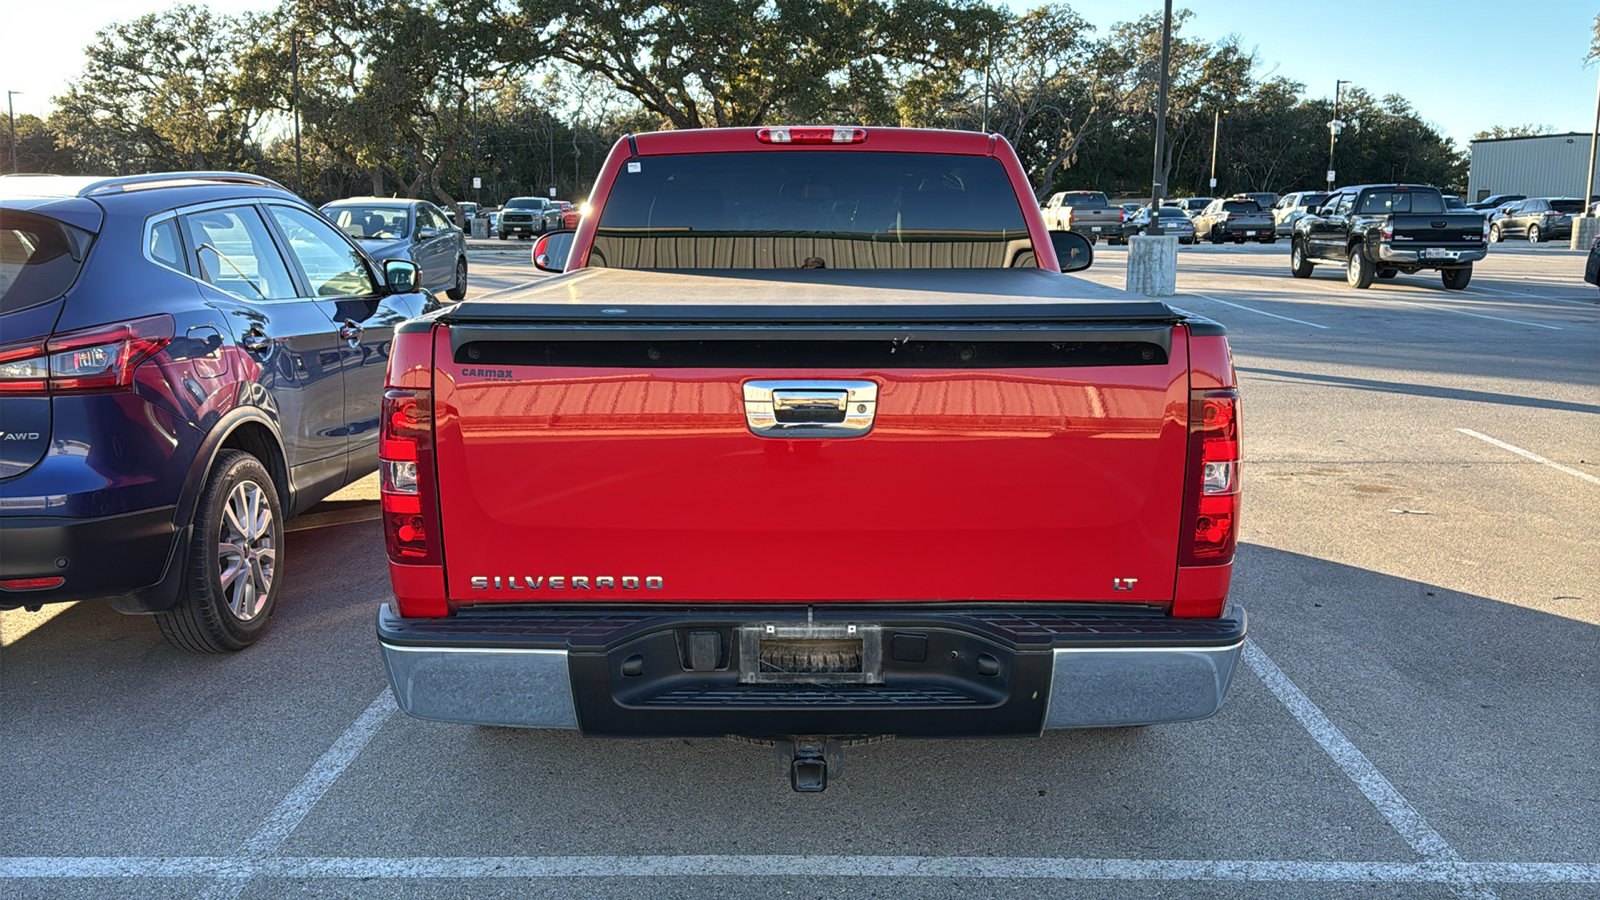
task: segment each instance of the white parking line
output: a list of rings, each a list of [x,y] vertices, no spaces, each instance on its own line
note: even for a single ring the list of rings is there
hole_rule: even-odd
[[[1245,661],[1255,673],[1410,846],[1430,862],[1461,863],[1461,857],[1370,761],[1281,670],[1252,640],[1247,639],[1244,648]],[[1455,896],[1494,897],[1493,892],[1468,878],[1453,882]]]
[[[1464,428],[1456,428],[1458,432],[1471,436],[1539,463],[1595,484],[1600,485],[1600,478],[1590,474],[1559,464],[1539,455],[1472,430]]]
[[[1218,303],[1243,310],[1320,329],[1327,329],[1330,327],[1272,313],[1190,291],[1185,291],[1183,294]]]
[[[1538,295],[1526,292],[1509,291],[1484,287],[1475,287],[1467,289],[1466,293],[1474,293],[1485,291],[1493,293],[1524,297],[1540,300],[1547,300],[1591,307],[1596,307],[1596,303],[1592,301]]]
[[[269,856],[277,850],[319,800],[397,709],[391,690],[387,687],[318,760],[296,786],[277,806],[251,837],[245,840],[240,849],[240,858],[257,859]],[[223,876],[199,895],[206,900],[230,900],[239,896],[251,876],[247,873],[242,876]]]
[[[1477,313],[1466,312],[1461,310],[1424,303],[1399,299],[1388,292],[1379,294],[1369,295],[1375,300],[1386,303],[1396,303],[1408,305],[1465,316],[1552,330],[1564,330],[1561,326],[1557,326]]]
[[[1600,864],[1543,862],[1416,862],[1046,858],[904,856],[750,855],[598,856],[524,857],[284,857],[248,860],[218,857],[0,857],[0,880],[86,878],[176,878],[215,877],[238,881],[252,877],[306,879],[402,879],[720,877],[840,877],[1010,880],[1385,883],[1600,884]]]

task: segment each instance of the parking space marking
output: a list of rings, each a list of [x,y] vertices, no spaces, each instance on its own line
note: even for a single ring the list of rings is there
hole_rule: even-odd
[[[1510,291],[1479,286],[1476,286],[1465,291],[1469,293],[1475,293],[1481,291],[1523,297],[1540,300],[1547,300],[1585,306],[1593,308],[1597,306],[1597,302],[1577,299],[1557,297],[1535,294],[1523,291]]]
[[[1595,484],[1600,485],[1600,478],[1590,474],[1557,463],[1539,455],[1467,428],[1457,428],[1456,431],[1481,440],[1539,463]]]
[[[1252,640],[1246,639],[1244,650],[1245,660],[1252,670],[1410,846],[1429,861],[1460,863],[1463,859],[1376,767],[1281,670]],[[1469,878],[1454,882],[1456,896],[1490,898],[1495,894]]]
[[[358,756],[382,726],[398,710],[391,691],[387,686],[383,691],[316,762],[296,786],[277,806],[256,831],[240,846],[240,857],[247,859],[268,857],[277,850],[342,773]],[[228,875],[210,885],[199,895],[207,900],[230,900],[239,896],[249,881],[249,873],[241,876]]]
[[[0,879],[174,878],[217,877],[239,882],[251,878],[342,879],[407,879],[717,877],[871,877],[998,880],[1388,883],[1600,884],[1600,864],[1540,862],[1427,862],[1140,859],[799,855],[709,855],[595,856],[525,857],[285,857],[258,859],[209,857],[0,857]]]
[[[1183,291],[1184,295],[1196,297],[1258,314],[1288,321],[1321,329],[1329,329],[1329,326],[1319,324],[1267,312],[1191,291]]]
[[[1362,296],[1376,303],[1396,303],[1472,317],[1552,330],[1565,330],[1560,326],[1556,326],[1470,312],[1414,301],[1400,299],[1391,292],[1387,291],[1380,293],[1370,293]],[[1323,291],[1324,296],[1338,296],[1349,297],[1347,293],[1335,291]]]

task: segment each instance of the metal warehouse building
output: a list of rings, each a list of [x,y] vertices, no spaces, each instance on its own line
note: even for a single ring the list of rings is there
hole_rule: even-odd
[[[1585,168],[1589,161],[1591,136],[1585,132],[1527,137],[1472,140],[1467,201],[1474,202],[1498,194],[1520,194],[1530,197],[1581,197],[1586,186]]]

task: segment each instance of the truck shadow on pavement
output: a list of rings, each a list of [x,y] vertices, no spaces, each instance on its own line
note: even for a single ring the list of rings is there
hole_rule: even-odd
[[[1409,847],[1243,662],[1226,707],[1209,721],[1134,729],[1052,732],[1039,739],[893,742],[846,750],[843,775],[821,795],[792,794],[765,749],[725,740],[602,740],[577,735],[423,722],[395,713],[283,844],[283,855],[428,855],[649,854],[905,854],[1123,858],[1415,860]],[[119,616],[103,604],[79,604],[0,650],[0,701],[7,717],[0,749],[16,770],[37,773],[0,794],[0,834],[13,854],[49,854],[58,840],[89,854],[230,852],[384,688],[371,617],[388,590],[376,524],[366,523],[292,537],[298,566],[267,640],[240,655],[203,657],[168,649],[149,624]],[[1593,731],[1600,705],[1592,682],[1600,629],[1593,624],[1322,559],[1246,543],[1240,550],[1233,598],[1250,611],[1253,639],[1466,859],[1592,861],[1600,817],[1593,791],[1600,758]],[[170,781],[211,783],[238,801],[219,813],[214,791],[172,794],[161,785]],[[131,760],[160,760],[162,779],[145,779]]]

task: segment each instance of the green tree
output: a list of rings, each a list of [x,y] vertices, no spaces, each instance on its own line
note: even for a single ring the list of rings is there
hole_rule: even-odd
[[[22,114],[16,117],[15,125],[18,171],[25,173],[58,174],[64,175],[79,174],[74,154],[60,146],[61,136],[49,121],[30,114]],[[9,126],[0,130],[0,170],[9,171],[11,160],[11,130]]]
[[[1525,124],[1512,126],[1494,126],[1489,129],[1479,131],[1473,135],[1473,140],[1525,137],[1551,134],[1555,132],[1555,127],[1548,125]]]
[[[86,51],[86,66],[64,95],[54,98],[58,109],[52,119],[65,147],[76,155],[76,165],[85,171],[122,173],[166,169],[255,168],[260,156],[256,130],[262,114],[241,98],[239,67],[241,48],[248,47],[257,22],[252,15],[239,18],[216,15],[205,8],[186,4],[103,28]]]

